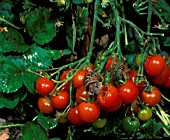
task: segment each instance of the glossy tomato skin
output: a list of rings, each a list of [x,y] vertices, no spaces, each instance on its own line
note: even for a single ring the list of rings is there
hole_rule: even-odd
[[[67,75],[70,71],[70,69],[66,69],[68,70],[63,71],[60,77],[60,81],[65,80],[66,80],[66,77]],[[63,89],[68,90],[69,90],[70,86],[70,81],[66,82],[63,86]]]
[[[155,76],[159,75],[164,69],[165,65],[166,65],[166,61],[165,60],[162,56],[156,55],[152,56],[148,56],[146,59],[144,66],[145,71],[150,75]]]
[[[83,98],[86,100],[88,99],[88,91],[83,87],[85,86],[82,86],[78,88],[76,92],[76,100],[79,104],[85,100],[80,99]]]
[[[45,96],[50,94],[53,90],[55,86],[55,83],[54,82],[50,80],[45,77],[42,77],[38,79],[36,83],[36,90],[41,96]]]
[[[155,76],[149,76],[150,81],[151,81],[155,84],[159,84],[160,85],[164,83],[168,80],[170,71],[169,67],[168,67],[166,64],[164,69],[159,75]]]
[[[51,101],[47,99],[44,97],[40,97],[38,100],[38,107],[42,113],[49,114],[53,112],[54,112],[55,108],[52,106]]]
[[[71,108],[68,112],[68,118],[71,123],[75,125],[83,125],[85,122],[80,118],[78,109],[78,105],[74,106],[76,107]]]
[[[100,106],[101,109],[105,112],[114,112],[118,110],[118,108],[119,110],[122,104],[122,100],[120,95],[118,95],[118,97],[115,103],[110,107]]]
[[[139,119],[139,120],[146,121],[150,119],[151,119],[152,115],[152,112],[151,107],[150,109],[147,105],[146,107],[140,110],[139,110],[137,115]]]
[[[170,67],[169,69],[169,73],[167,81],[166,81],[161,85],[165,88],[170,88]]]
[[[110,64],[111,66],[112,62],[114,59],[115,58],[111,57],[107,60],[105,67],[104,68],[105,70],[109,70],[110,68]],[[113,65],[116,65],[118,63],[118,59],[117,57]]]
[[[138,71],[136,70],[131,70],[127,72],[129,73],[128,74],[130,78],[130,80],[132,80],[135,84],[136,82],[136,77],[138,73]],[[139,90],[143,90],[146,84],[144,81],[140,81],[137,86],[138,86]]]
[[[139,96],[141,100],[142,101],[150,107],[154,106],[159,103],[161,98],[161,94],[159,89],[155,87],[152,87],[151,91],[149,92],[148,92],[144,90],[141,92],[140,92]]]
[[[141,53],[137,55],[135,59],[135,63],[138,68],[141,64],[141,62],[143,55],[143,54]]]
[[[98,101],[101,106],[109,107],[113,106],[116,102],[116,99],[117,101],[119,97],[119,93],[116,87],[112,86],[108,86],[104,87],[106,88],[103,92],[99,93],[97,97]]]
[[[131,80],[127,80],[127,82],[123,85],[117,87],[118,90],[121,96],[122,100],[123,103],[125,104],[129,104],[136,100],[138,96],[139,92],[139,89],[135,83]]]
[[[79,108],[78,109],[80,118],[85,122],[92,122],[98,119],[98,118],[100,114],[100,109],[99,105],[95,102],[89,103],[91,102],[83,102],[79,104]]]
[[[62,109],[66,108],[69,103],[70,99],[70,95],[66,90],[62,90],[56,95],[52,95],[50,98],[53,108],[54,107],[57,109]]]
[[[76,88],[80,88],[78,87],[83,86],[83,81],[86,73],[87,75],[88,71],[86,70],[80,70],[74,75],[73,79],[72,83],[73,81],[73,86]]]

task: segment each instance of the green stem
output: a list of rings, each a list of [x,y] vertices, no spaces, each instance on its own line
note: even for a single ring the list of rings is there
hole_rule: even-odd
[[[89,50],[86,61],[89,65],[90,64],[90,60],[93,52],[93,48],[95,33],[97,20],[98,18],[98,12],[99,0],[95,0],[94,11],[93,25],[91,38]]]
[[[150,0],[148,0],[148,11],[147,24],[147,33],[150,33],[151,29],[151,24],[152,10],[152,1]],[[148,41],[150,39],[148,36]]]
[[[22,28],[16,26],[10,22],[0,17],[0,21],[4,22],[9,25],[13,27],[13,28],[20,29]]]
[[[23,127],[25,125],[23,124],[9,124],[11,125],[6,125],[0,126],[0,129],[13,127]]]
[[[141,37],[142,39],[142,35],[141,34],[147,35],[150,36],[162,36],[163,38],[164,34],[165,33],[149,33],[145,32],[142,30],[136,25],[132,22],[123,18],[120,17],[120,19],[122,22],[126,22],[128,24],[132,27],[133,27],[135,31],[136,31],[140,38]]]

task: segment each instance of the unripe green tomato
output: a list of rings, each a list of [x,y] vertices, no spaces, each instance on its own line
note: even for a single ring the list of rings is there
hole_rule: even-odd
[[[138,115],[137,113],[139,119],[143,121],[145,121],[149,120],[152,116],[152,112],[151,108],[147,107],[144,108],[138,111]]]
[[[98,119],[92,122],[92,126],[96,128],[102,128],[106,125],[107,119],[105,118],[98,118]]]
[[[138,68],[140,66],[143,54],[142,55],[141,53],[137,55],[135,59],[135,63]]]

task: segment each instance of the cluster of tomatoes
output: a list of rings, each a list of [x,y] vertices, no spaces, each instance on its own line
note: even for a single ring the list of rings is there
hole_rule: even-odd
[[[123,106],[128,106],[135,102],[141,102],[146,105],[144,109],[138,109],[138,104],[135,104],[133,110],[138,111],[138,118],[143,121],[146,121],[152,117],[152,111],[150,107],[152,107],[159,103],[161,99],[161,93],[159,89],[155,86],[147,85],[147,81],[139,81],[136,85],[136,79],[138,74],[138,70],[128,70],[127,72],[128,76],[122,84],[116,85],[113,81],[107,85],[99,81],[91,87],[93,88],[100,87],[97,93],[91,93],[84,84],[85,77],[87,74],[92,72],[95,68],[93,64],[90,65],[91,69],[87,66],[85,69],[77,71],[72,80],[72,84],[74,91],[70,96],[69,92],[70,86],[70,81],[66,82],[63,86],[62,90],[56,92],[56,87],[55,82],[51,80],[44,77],[39,78],[36,83],[36,90],[41,96],[38,101],[38,106],[42,113],[48,114],[52,113],[56,110],[63,110],[67,108],[67,117],[70,122],[75,125],[81,125],[85,123],[95,123],[96,120],[100,120],[101,111],[108,113],[114,112],[118,110]],[[144,71],[145,75],[149,81],[155,84],[163,84],[161,85],[169,89],[170,81],[170,69],[165,60],[162,56],[156,55],[154,56],[148,56],[145,60],[144,67]],[[131,132],[130,126],[126,127],[130,124],[125,124],[133,118],[127,116],[123,119],[124,129]],[[104,68],[104,71],[109,71],[113,58],[109,58]],[[60,81],[67,79],[67,75],[71,71],[68,69],[63,72],[60,77]],[[118,60],[117,58],[113,65],[113,66],[117,66]],[[132,120],[137,122],[139,128],[139,120]],[[134,131],[133,126],[131,126],[133,132]]]

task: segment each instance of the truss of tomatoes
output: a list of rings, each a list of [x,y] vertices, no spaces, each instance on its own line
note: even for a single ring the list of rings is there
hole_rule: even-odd
[[[116,111],[120,109],[124,105],[129,106],[140,98],[143,103],[148,106],[147,110],[149,110],[150,115],[144,111],[139,110],[138,113],[138,118],[143,121],[149,120],[152,116],[152,111],[148,108],[154,106],[160,102],[161,96],[160,90],[155,86],[151,86],[150,90],[145,90],[146,83],[143,81],[136,84],[136,78],[138,71],[136,70],[129,70],[128,73],[129,77],[124,84],[120,85],[115,85],[111,84],[107,86],[103,84],[101,86],[101,91],[97,94],[91,94],[84,86],[83,82],[85,75],[95,68],[93,65],[92,69],[87,68],[79,71],[75,74],[72,80],[73,86],[75,92],[71,97],[69,93],[70,82],[66,82],[63,86],[63,89],[59,91],[55,91],[55,84],[52,80],[45,78],[47,77],[42,77],[38,79],[35,86],[37,91],[40,95],[38,102],[38,107],[42,113],[49,114],[54,113],[55,110],[59,110],[62,111],[67,108],[71,100],[77,103],[68,107],[72,107],[67,112],[68,119],[72,124],[77,125],[82,125],[85,123],[91,123],[96,124],[96,122],[102,120],[100,117],[101,111],[107,113],[111,113]],[[168,65],[167,66],[166,61],[162,56],[157,55],[153,56],[148,56],[145,61],[144,66],[144,70],[146,74],[148,80],[152,83],[162,85],[163,87],[170,88],[170,69]],[[67,75],[70,70],[65,70],[61,75],[60,80],[65,80]],[[109,68],[114,58],[110,58],[106,64],[105,68],[106,72]],[[116,59],[114,65],[116,65],[118,60]],[[140,116],[145,116],[144,118]]]

